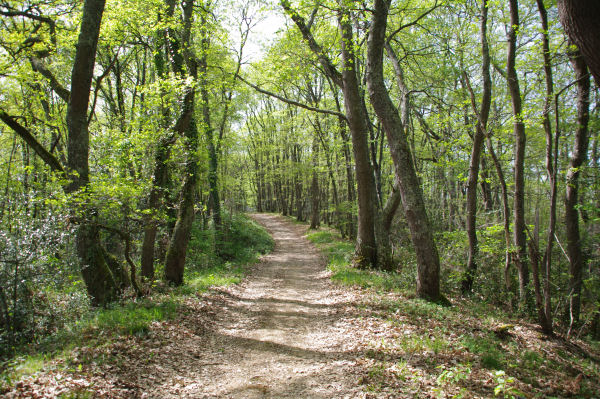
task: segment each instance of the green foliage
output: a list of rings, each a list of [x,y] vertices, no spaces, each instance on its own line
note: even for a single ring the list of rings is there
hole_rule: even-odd
[[[85,335],[93,334],[112,335],[135,335],[140,336],[148,333],[150,324],[155,321],[161,321],[171,319],[175,317],[177,313],[178,305],[177,301],[169,300],[156,302],[149,300],[134,302],[129,302],[124,305],[118,306],[112,306],[111,308],[100,310],[91,317],[78,322],[73,332]]]
[[[244,265],[256,262],[260,254],[264,254],[271,251],[274,245],[273,239],[263,227],[259,225],[246,215],[225,213],[223,221],[223,232],[217,234],[213,229],[203,230],[201,223],[195,223],[192,228],[192,236],[188,248],[186,273],[185,280],[187,284],[179,289],[182,293],[202,292],[213,286],[225,286],[240,282],[245,273]]]
[[[492,334],[481,336],[467,336],[462,339],[464,347],[472,353],[478,355],[481,363],[485,368],[499,370],[504,367],[505,360],[502,349],[499,346],[495,338]]]
[[[444,366],[438,366],[438,368],[442,370],[436,380],[438,388],[434,389],[439,398],[447,397],[444,393],[444,388],[447,386],[451,386],[456,385],[465,380],[468,379],[471,373],[471,365],[467,363],[468,364],[460,364],[448,368]],[[466,388],[461,388],[458,394],[451,396],[453,398],[462,398],[466,396]]]
[[[519,390],[514,387],[515,378],[511,376],[507,376],[504,370],[499,370],[494,373],[494,381],[495,385],[494,390],[494,396],[500,396],[506,399],[514,399],[522,394]]]
[[[243,264],[255,262],[258,255],[270,252],[274,245],[273,239],[264,228],[245,215],[241,214],[231,214],[224,212],[222,232],[215,232],[213,228],[203,229],[202,222],[193,223],[190,242],[188,246],[186,272],[192,273],[228,264]]]
[[[236,262],[247,263],[256,259],[257,254],[264,254],[271,251],[274,245],[273,239],[265,229],[250,218],[242,214],[234,214],[233,216],[224,216],[224,222],[220,254],[222,258],[231,260]]]
[[[307,238],[318,246],[320,250],[324,252],[327,258],[328,264],[328,268],[332,273],[332,280],[344,285],[353,285],[376,290],[391,291],[406,289],[411,285],[407,278],[407,273],[386,272],[382,271],[357,269],[351,265],[352,258],[354,251],[354,247],[353,243],[347,240],[343,240],[338,233],[330,230],[322,230],[307,234]]]

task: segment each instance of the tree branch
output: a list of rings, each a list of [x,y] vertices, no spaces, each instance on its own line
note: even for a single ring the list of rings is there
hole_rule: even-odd
[[[42,60],[36,57],[30,57],[30,62],[33,70],[39,73],[45,77],[48,81],[51,87],[61,99],[68,103],[70,95],[70,91],[60,84],[54,75],[44,64]]]
[[[347,121],[347,119],[345,115],[339,112],[330,110],[326,110],[318,108],[312,107],[308,105],[292,100],[286,98],[269,91],[263,89],[245,80],[245,79],[238,75],[237,78],[260,93],[264,94],[277,99],[288,104],[292,105],[309,110],[314,112],[331,115],[341,118]]]
[[[20,124],[16,119],[8,114],[3,110],[0,109],[0,119],[7,125],[29,145],[36,153],[52,170],[64,173],[66,171],[57,158],[42,146],[29,129]]]
[[[433,7],[428,10],[422,14],[414,20],[406,24],[401,25],[401,26],[391,33],[386,40],[386,43],[389,43],[394,37],[397,34],[404,29],[415,25],[419,23],[419,21],[435,10],[442,5],[436,1],[436,2]]]
[[[317,42],[305,21],[296,11],[292,9],[288,0],[281,0],[281,4],[286,12],[295,23],[311,50],[318,58],[326,73],[334,82],[337,86],[342,87],[342,76],[325,53],[322,47]]]

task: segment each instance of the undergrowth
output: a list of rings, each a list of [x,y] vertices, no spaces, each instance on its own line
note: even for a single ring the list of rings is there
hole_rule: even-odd
[[[342,239],[338,232],[327,229],[310,232],[306,237],[313,243],[326,255],[328,262],[328,268],[332,273],[332,280],[343,285],[358,286],[383,291],[388,291],[405,292],[410,289],[412,272],[388,272],[373,270],[359,269],[352,267],[352,258],[354,251],[354,244],[347,240]]]
[[[600,363],[598,359],[598,347],[592,342],[580,341],[568,342],[560,338],[549,339],[542,334],[527,320],[521,320],[507,313],[493,301],[487,303],[476,296],[464,299],[451,291],[453,306],[447,307],[417,299],[414,294],[415,270],[407,265],[395,273],[352,268],[353,244],[341,238],[337,232],[325,228],[307,233],[307,238],[318,247],[326,257],[332,280],[341,285],[359,287],[364,290],[359,308],[366,328],[372,328],[374,322],[384,326],[379,340],[368,344],[365,363],[369,365],[361,382],[366,392],[391,394],[401,397],[423,397],[446,398],[487,397],[516,398],[520,397],[557,398],[567,397],[594,398],[600,390]]]
[[[272,250],[274,243],[267,231],[245,215],[230,215],[226,214],[223,221],[223,231],[220,236],[220,247],[215,246],[216,238],[213,229],[203,230],[200,223],[195,223],[192,232],[192,238],[188,248],[184,284],[179,287],[170,287],[158,281],[152,289],[152,294],[140,299],[126,298],[105,308],[89,308],[78,317],[64,323],[62,327],[50,335],[39,337],[35,344],[25,345],[15,349],[13,356],[0,363],[0,393],[24,376],[34,374],[44,369],[55,360],[68,359],[72,350],[78,347],[98,347],[124,336],[144,337],[148,334],[152,323],[172,320],[178,317],[183,302],[187,299],[214,287],[226,286],[240,282],[246,272],[246,266],[257,261],[259,256]],[[158,267],[157,274],[162,272]]]

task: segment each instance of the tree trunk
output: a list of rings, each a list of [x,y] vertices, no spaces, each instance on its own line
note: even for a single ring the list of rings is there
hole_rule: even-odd
[[[565,220],[567,240],[567,252],[569,256],[569,271],[570,275],[569,292],[569,304],[570,322],[571,328],[579,323],[581,303],[582,274],[585,262],[583,253],[579,223],[578,201],[580,169],[586,162],[589,142],[588,124],[589,120],[590,90],[590,81],[586,64],[580,53],[570,54],[571,63],[575,72],[577,80],[577,128],[575,134],[575,142],[570,161],[567,176],[565,203]]]
[[[218,236],[222,228],[222,218],[220,204],[220,199],[218,179],[218,155],[214,141],[213,133],[213,129],[211,125],[208,93],[207,86],[208,84],[205,77],[207,73],[207,66],[205,55],[200,61],[201,86],[202,85],[201,91],[202,101],[203,129],[208,145],[209,171],[208,176],[210,197],[212,210],[213,226]],[[220,240],[217,238],[216,242],[218,250]],[[208,39],[204,39],[208,43]]]
[[[319,146],[317,135],[315,132],[313,139],[312,148],[312,171],[311,194],[312,205],[311,208],[311,218],[310,229],[317,229],[320,225],[320,194],[318,174],[318,168]]]
[[[168,172],[166,163],[170,155],[170,149],[173,139],[169,138],[162,138],[157,147],[155,157],[155,167],[151,191],[149,197],[148,204],[148,208],[151,212],[145,219],[145,225],[141,256],[141,276],[151,281],[154,279],[154,272],[155,244],[158,225],[157,214],[161,207],[161,200],[166,189],[166,184],[168,180]]]
[[[143,278],[152,281],[154,278],[154,265],[156,236],[158,228],[158,224],[157,215],[160,210],[162,199],[167,188],[168,176],[167,161],[170,156],[171,146],[175,140],[175,136],[164,136],[159,142],[156,148],[152,186],[148,201],[148,209],[150,212],[145,218],[144,236],[142,245],[141,260],[141,274]],[[167,72],[165,62],[165,56],[163,49],[165,44],[164,40],[166,33],[164,31],[158,35],[157,40],[160,44],[154,58],[154,62],[157,75],[160,79],[164,78]],[[166,131],[169,122],[169,113],[161,100],[162,126]],[[161,91],[161,97],[164,97],[165,93]]]
[[[66,119],[68,131],[68,169],[70,181],[66,189],[66,193],[75,194],[85,189],[89,182],[89,135],[87,117],[88,105],[101,21],[105,4],[105,0],[85,0],[82,19],[71,78],[71,93],[69,100]],[[88,201],[84,199],[83,204],[74,210],[81,221],[76,233],[76,250],[81,263],[82,275],[93,304],[104,304],[116,298],[120,291],[119,277],[122,273],[118,270],[110,270],[111,263],[107,260],[105,251],[102,246],[98,229],[94,222],[93,217],[95,211],[84,204]]]
[[[600,86],[600,23],[600,3],[596,0],[558,0],[558,6],[559,16],[565,30],[572,42],[576,44],[584,59],[598,86]]]
[[[485,154],[482,155],[480,164],[481,170],[480,174],[481,178],[480,185],[482,192],[484,207],[485,211],[488,212],[492,211],[494,208],[494,198],[493,198],[491,186],[489,182],[489,172],[486,160]]]
[[[411,239],[416,252],[417,260],[417,296],[436,302],[440,297],[439,284],[439,272],[440,268],[439,257],[426,211],[421,186],[413,162],[410,149],[398,111],[390,98],[384,82],[383,69],[383,54],[388,12],[390,0],[375,0],[375,9],[368,41],[368,62],[367,83],[372,105],[386,133],[395,170],[395,174],[399,184],[401,197],[406,217],[411,233]]]
[[[360,94],[359,85],[355,64],[354,40],[348,10],[342,7],[338,20],[342,41],[342,75],[344,99],[344,105],[352,140],[357,183],[358,215],[358,230],[354,260],[356,266],[362,268],[377,267],[377,249],[374,226],[375,222],[375,206],[377,202],[374,177],[372,168],[369,158],[368,131]]]
[[[553,135],[550,119],[550,111],[554,89],[549,40],[547,13],[543,0],[537,0],[537,3],[542,25],[543,44],[542,48],[543,52],[545,78],[546,84],[546,93],[543,114],[543,123],[546,139],[546,169],[551,187],[550,200],[550,211],[547,239],[547,246],[542,261],[544,276],[544,300],[543,309],[538,309],[539,319],[540,324],[543,330],[547,334],[552,334],[553,330],[552,323],[552,314],[550,284],[552,259],[556,220],[557,179],[558,167],[557,161],[558,153],[558,148],[559,130]]]
[[[515,68],[517,33],[520,27],[517,0],[510,0],[510,29],[508,35],[507,68],[507,77],[508,87],[511,99],[514,122],[514,152],[515,156],[514,163],[514,205],[513,209],[514,219],[514,244],[516,248],[515,261],[519,276],[519,295],[521,304],[525,305],[528,300],[529,268],[527,256],[527,246],[524,199],[525,195],[524,166],[525,158],[526,136],[522,113],[522,100],[517,73]]]
[[[481,161],[481,151],[484,139],[484,132],[487,127],[491,102],[491,91],[490,60],[487,36],[487,29],[488,9],[487,0],[483,0],[481,7],[481,26],[480,31],[482,58],[483,95],[473,140],[473,147],[471,153],[467,186],[466,201],[466,227],[469,244],[467,265],[465,274],[462,283],[462,289],[463,293],[471,292],[477,268],[477,262],[478,250],[476,216],[477,214],[477,188],[479,172],[479,168]]]
[[[195,104],[195,91],[194,87],[188,87],[184,100],[183,120],[187,121],[187,127],[184,134],[186,153],[185,177],[180,197],[180,202],[176,221],[166,254],[165,263],[165,279],[169,282],[179,286],[183,283],[183,278],[187,247],[189,242],[191,230],[195,212],[194,208],[198,175],[197,155],[198,143],[198,131],[194,114]],[[196,60],[190,52],[190,32],[194,0],[187,0],[184,4],[184,28],[182,35],[183,52],[189,76],[197,80],[197,69]]]

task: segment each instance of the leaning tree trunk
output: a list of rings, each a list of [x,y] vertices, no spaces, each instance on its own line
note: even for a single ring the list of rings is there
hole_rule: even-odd
[[[580,53],[576,52],[570,56],[577,80],[577,127],[575,137],[575,142],[570,161],[567,177],[565,204],[565,220],[567,239],[567,252],[569,256],[569,270],[570,274],[569,293],[569,304],[570,322],[571,328],[579,322],[581,302],[582,275],[584,266],[584,260],[579,223],[578,203],[580,168],[586,163],[589,139],[588,124],[589,120],[590,88],[590,81],[586,64]]]
[[[435,301],[440,298],[439,281],[440,264],[437,249],[425,207],[421,186],[416,173],[410,149],[398,111],[390,97],[384,82],[383,69],[383,54],[388,11],[391,0],[375,0],[375,9],[368,41],[368,63],[367,82],[370,99],[377,116],[381,122],[386,133],[395,170],[395,174],[398,181],[403,206],[411,234],[411,240],[415,249],[417,258],[417,295],[423,298]]]

